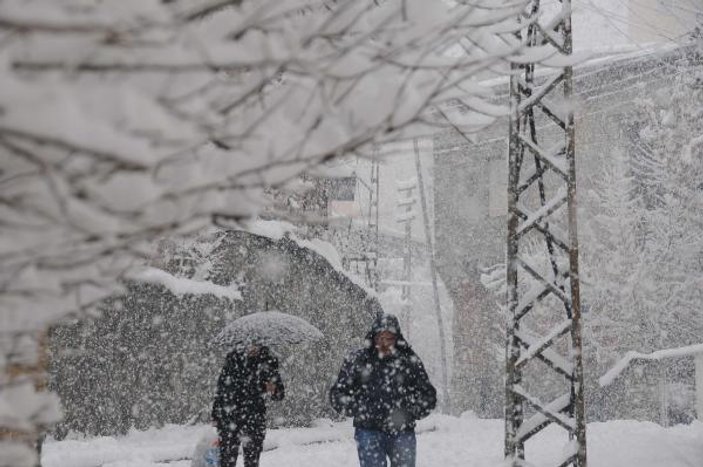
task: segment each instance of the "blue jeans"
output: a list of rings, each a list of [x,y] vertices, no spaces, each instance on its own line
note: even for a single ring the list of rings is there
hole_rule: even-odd
[[[356,428],[355,433],[355,438],[357,445],[360,467],[387,467],[387,458],[389,458],[391,467],[415,467],[416,451],[416,438],[414,432],[403,432],[395,434],[391,434],[380,431]]]

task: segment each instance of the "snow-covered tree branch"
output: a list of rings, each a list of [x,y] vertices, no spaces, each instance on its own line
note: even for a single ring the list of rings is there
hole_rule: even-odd
[[[369,146],[418,135],[446,124],[468,131],[483,121],[472,117],[501,110],[485,104],[487,93],[473,80],[501,69],[520,52],[514,19],[524,5],[522,1],[484,0],[451,6],[442,1],[417,0],[359,1],[288,0],[248,1],[124,0],[116,3],[91,0],[1,0],[0,7],[0,225],[0,323],[0,427],[29,434],[50,420],[46,400],[27,411],[12,411],[20,397],[26,402],[36,381],[8,370],[35,361],[39,337],[48,324],[70,312],[87,308],[115,289],[118,278],[149,254],[154,237],[194,232],[213,222],[236,221],[253,215],[268,203],[264,190],[285,185],[303,172],[345,153],[370,154]],[[1,450],[0,465],[30,465],[34,462],[17,443]],[[11,461],[4,458],[6,452],[16,453]]]

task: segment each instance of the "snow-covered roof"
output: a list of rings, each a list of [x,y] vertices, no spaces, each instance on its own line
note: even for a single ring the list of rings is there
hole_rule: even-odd
[[[332,244],[326,241],[319,239],[305,239],[301,238],[296,235],[296,228],[294,225],[284,221],[258,219],[245,225],[244,231],[276,241],[281,241],[284,237],[299,247],[315,253],[321,257],[336,271],[345,277],[352,283],[360,288],[370,297],[377,297],[377,292],[367,286],[361,278],[343,268],[341,255]]]
[[[286,221],[257,219],[246,223],[243,230],[253,234],[268,238],[277,241],[281,239],[289,233],[293,233],[297,230],[296,226]]]

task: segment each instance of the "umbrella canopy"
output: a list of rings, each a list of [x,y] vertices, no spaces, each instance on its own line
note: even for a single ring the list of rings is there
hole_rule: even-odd
[[[217,337],[217,341],[227,345],[238,346],[247,346],[253,344],[269,346],[297,344],[319,340],[325,337],[318,329],[307,321],[299,317],[276,311],[263,311],[249,314],[239,318],[227,325]]]

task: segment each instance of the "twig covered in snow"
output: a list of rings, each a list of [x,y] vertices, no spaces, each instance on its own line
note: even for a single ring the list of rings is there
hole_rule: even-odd
[[[219,298],[226,298],[232,300],[241,300],[242,296],[238,286],[235,284],[228,286],[221,286],[208,281],[199,281],[181,277],[177,277],[165,271],[155,268],[147,268],[143,270],[129,275],[128,278],[141,282],[156,284],[161,285],[176,295],[183,295],[190,294],[194,295],[209,294],[213,295]]]
[[[0,17],[0,155],[3,161],[0,171],[0,319],[7,334],[0,335],[0,353],[6,355],[16,337],[39,334],[65,313],[100,301],[114,291],[117,280],[150,255],[150,243],[155,237],[196,232],[214,221],[238,221],[251,217],[269,203],[265,190],[285,186],[305,171],[343,154],[369,154],[369,146],[430,132],[443,125],[458,125],[438,119],[431,109],[446,106],[484,112],[486,91],[471,80],[478,75],[492,72],[519,55],[522,45],[514,34],[523,1],[485,0],[455,5],[439,0],[252,1],[132,0],[105,2],[94,0],[3,0]],[[1,357],[0,388],[6,377],[6,359]],[[455,54],[454,46],[460,43],[471,44]],[[472,128],[476,122],[462,121],[463,128]],[[24,465],[34,464],[29,452]]]

